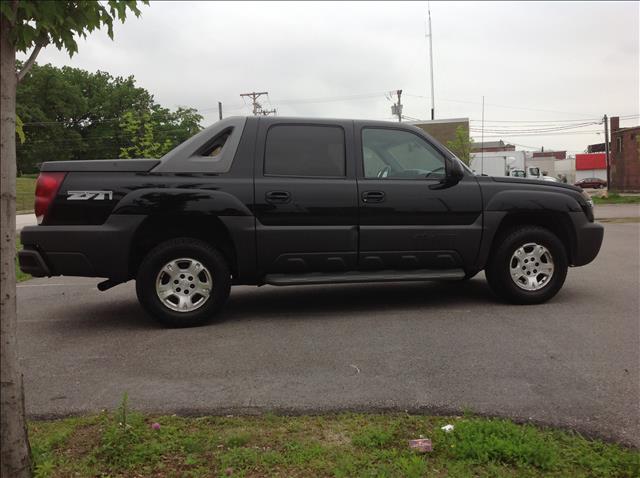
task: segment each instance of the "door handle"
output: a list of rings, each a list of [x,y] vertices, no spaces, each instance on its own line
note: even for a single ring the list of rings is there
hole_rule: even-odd
[[[385,193],[381,191],[366,191],[362,193],[362,201],[365,203],[376,203],[384,201],[385,195]]]
[[[266,201],[270,203],[275,203],[284,204],[290,202],[291,198],[290,192],[284,191],[270,191],[265,193],[265,197]]]

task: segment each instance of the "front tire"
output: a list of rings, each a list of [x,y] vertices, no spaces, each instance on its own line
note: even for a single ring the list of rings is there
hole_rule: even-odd
[[[228,265],[223,255],[216,249],[203,241],[190,238],[177,238],[161,243],[148,253],[139,268],[136,280],[136,290],[139,301],[145,310],[156,320],[165,326],[174,327],[189,327],[202,325],[210,321],[226,302],[230,291],[231,279]]]
[[[493,293],[506,301],[517,304],[536,304],[544,302],[554,297],[564,284],[568,268],[567,254],[564,246],[557,236],[547,229],[536,226],[525,226],[510,230],[501,240],[490,257],[485,273],[489,285]]]

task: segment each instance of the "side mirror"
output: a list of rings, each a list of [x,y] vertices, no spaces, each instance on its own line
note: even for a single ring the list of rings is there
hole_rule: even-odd
[[[452,160],[447,160],[446,172],[446,176],[439,182],[435,184],[429,186],[430,189],[443,189],[454,185],[458,183],[464,176],[464,168],[458,160],[450,159]]]
[[[447,174],[447,181],[451,184],[457,184],[464,176],[464,169],[461,163],[457,160],[450,160],[448,165]]]

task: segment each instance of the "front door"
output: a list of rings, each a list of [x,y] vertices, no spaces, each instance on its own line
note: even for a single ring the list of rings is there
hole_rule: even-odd
[[[276,118],[261,118],[257,143],[265,147],[256,154],[255,179],[255,205],[258,263],[259,269],[265,273],[335,272],[355,269],[357,265],[357,222],[358,204],[353,153],[353,134],[353,122],[319,121],[313,125],[292,120],[283,121]]]
[[[457,184],[443,187],[442,180],[446,173],[446,153],[419,132],[401,128],[369,126],[360,123],[357,127],[358,171],[360,210],[359,266],[364,269],[458,268],[465,264],[474,264],[480,242],[482,229],[482,204],[479,186],[474,176],[468,174]]]

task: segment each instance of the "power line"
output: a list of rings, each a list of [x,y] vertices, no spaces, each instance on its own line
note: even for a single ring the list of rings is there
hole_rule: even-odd
[[[485,103],[485,105],[503,108],[512,109],[517,109],[535,111],[557,113],[565,114],[586,116],[595,117],[600,117],[595,114],[591,114],[571,112],[552,110],[534,108],[518,106],[501,105],[497,104],[489,103]],[[443,101],[458,103],[462,103],[479,105],[481,103],[474,101],[463,100],[447,99],[440,99]],[[407,93],[406,92],[406,96],[421,98],[427,98],[426,96]]]
[[[485,120],[485,123],[546,123],[559,123],[557,124],[565,123],[569,124],[571,123],[584,122],[588,119],[584,118],[583,119],[565,120]],[[481,122],[481,119],[470,119],[470,122]],[[602,118],[595,118],[594,116],[593,120],[597,120]]]
[[[602,117],[595,117],[593,118],[574,119],[556,120],[487,120],[484,122],[491,123],[565,123],[584,122],[589,119],[602,121]],[[618,115],[619,119],[622,120],[631,119],[640,117],[640,114],[634,114],[632,115]],[[480,122],[480,119],[470,119],[470,121],[476,122]]]
[[[120,139],[126,141],[130,139],[123,133],[118,135],[84,136],[79,136],[75,138],[70,138],[36,139],[28,139],[24,145],[38,143],[78,143],[86,141],[90,141],[116,139]],[[163,129],[158,129],[154,132],[160,139],[164,135],[171,134],[169,133],[185,132],[185,127],[180,129],[171,129],[167,130]]]
[[[507,134],[516,133],[542,133],[560,131],[566,130],[577,129],[599,124],[603,124],[600,120],[599,122],[588,122],[576,125],[569,125],[549,127],[539,128],[515,129],[484,128],[472,127],[469,129],[472,131],[478,131],[482,130],[486,131],[490,133],[503,133]]]
[[[491,135],[484,137],[495,138],[511,137],[532,136],[545,136],[568,135],[591,134],[599,134],[603,133],[599,130],[591,130],[589,131],[573,131],[541,133],[533,133],[501,134],[491,133]],[[475,133],[479,133],[476,130]]]
[[[515,145],[513,146],[518,146],[526,148],[538,149],[541,147],[537,146],[533,146],[521,144],[511,141],[510,140],[510,144]]]
[[[46,125],[53,124],[66,124],[70,123],[70,119],[66,121],[53,121],[31,122],[24,122],[22,126]],[[90,124],[97,124],[107,122],[119,121],[123,118],[110,118],[112,119],[90,120],[84,120],[86,121],[90,121]]]
[[[309,104],[320,103],[340,102],[345,101],[351,101],[381,97],[385,96],[385,92],[375,92],[377,93],[372,93],[356,95],[340,96],[331,97],[309,98],[285,99],[277,99],[271,100],[268,98],[270,104],[281,105]],[[231,110],[240,109],[248,105],[233,105],[224,108]],[[216,107],[198,108],[198,111],[204,112],[217,109],[217,105]]]

